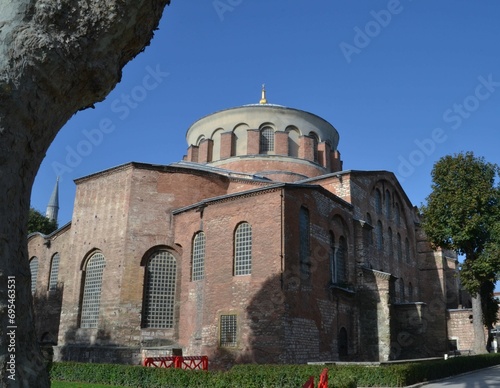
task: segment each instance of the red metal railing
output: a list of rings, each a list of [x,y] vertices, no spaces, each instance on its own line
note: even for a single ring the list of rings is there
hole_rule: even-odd
[[[174,368],[183,369],[187,369],[196,370],[194,369],[208,370],[208,356],[168,356],[166,357],[149,357],[144,359],[143,365],[146,367]]]

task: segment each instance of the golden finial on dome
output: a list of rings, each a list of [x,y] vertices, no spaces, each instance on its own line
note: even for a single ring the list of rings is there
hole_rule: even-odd
[[[266,94],[265,85],[266,84],[262,84],[262,90],[261,99],[259,103],[262,104],[267,104]]]

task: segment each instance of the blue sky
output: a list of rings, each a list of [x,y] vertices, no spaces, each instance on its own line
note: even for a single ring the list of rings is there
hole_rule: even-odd
[[[106,99],[91,109],[77,113],[60,132],[47,153],[38,173],[32,192],[32,206],[44,212],[58,174],[60,178],[60,226],[71,220],[75,189],[74,179],[131,161],[165,164],[181,160],[187,149],[185,134],[189,126],[200,117],[221,109],[258,102],[262,83],[266,83],[268,102],[313,112],[332,123],[340,133],[339,149],[346,169],[394,171],[399,178],[411,201],[418,207],[430,192],[430,173],[433,165],[441,156],[469,150],[491,162],[500,163],[500,155],[497,150],[500,138],[500,62],[498,38],[500,34],[500,2],[492,0],[476,2],[462,0],[418,1],[318,0],[308,3],[296,0],[194,0],[188,1],[172,0],[150,46],[124,69],[122,81]]]

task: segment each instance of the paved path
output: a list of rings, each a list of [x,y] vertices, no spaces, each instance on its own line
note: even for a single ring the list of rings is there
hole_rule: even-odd
[[[422,385],[421,388],[500,388],[500,365],[465,374]]]

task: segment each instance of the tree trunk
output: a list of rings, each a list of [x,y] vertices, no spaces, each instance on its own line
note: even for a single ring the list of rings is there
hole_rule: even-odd
[[[164,9],[169,0],[0,0],[0,283],[0,386],[19,387],[49,387],[50,383],[34,330],[30,274],[27,249],[27,223],[32,185],[39,166],[52,140],[63,125],[75,112],[103,100],[120,79],[122,67],[148,44]]]
[[[482,354],[487,353],[486,345],[485,328],[483,321],[482,305],[481,300],[481,296],[478,292],[475,297],[472,298],[473,329],[474,333],[474,341],[473,350],[474,354]]]

